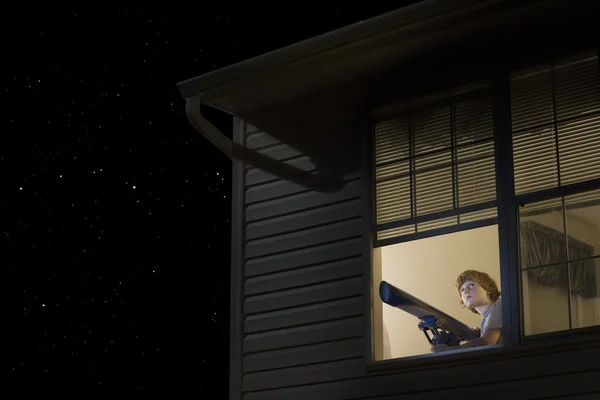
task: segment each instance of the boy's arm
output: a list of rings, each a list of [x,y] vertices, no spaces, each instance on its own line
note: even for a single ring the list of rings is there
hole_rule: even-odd
[[[465,348],[474,347],[492,344],[496,344],[502,333],[502,329],[488,329],[484,334],[484,335],[474,339],[470,341],[463,345],[460,345],[459,348]]]
[[[482,346],[490,344],[496,344],[502,333],[502,329],[490,329],[485,332],[483,336],[474,339],[464,344],[457,346],[449,346],[445,344],[435,345],[431,345],[431,351],[436,352],[449,351],[458,349],[475,347]]]

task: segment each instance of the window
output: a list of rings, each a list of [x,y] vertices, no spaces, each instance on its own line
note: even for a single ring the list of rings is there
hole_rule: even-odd
[[[527,337],[600,325],[600,191],[592,189],[599,187],[600,169],[600,73],[597,54],[591,54],[516,73],[511,79],[512,133],[516,201],[519,205],[519,244],[523,329],[522,336]]]
[[[510,121],[512,132],[495,132],[491,84],[483,83],[453,90],[406,103],[397,114],[379,117],[374,127],[373,172],[373,223],[372,308],[374,360],[424,355],[431,352],[429,321],[425,316],[434,312],[452,332],[483,326],[482,317],[490,318],[487,306],[481,309],[482,316],[465,308],[455,284],[457,276],[467,269],[486,273],[501,291],[498,232],[498,201],[510,204],[508,212],[516,212],[517,220],[512,232],[519,255],[518,265],[507,265],[519,281],[521,333],[522,340],[600,326],[600,65],[595,52],[512,73],[509,82]],[[514,193],[506,193],[507,198],[497,199],[495,141],[501,135],[510,135],[512,146],[512,164],[503,159],[500,165],[513,165]],[[399,289],[407,302],[400,308],[380,301],[388,294],[379,292],[382,280]],[[490,348],[480,341],[477,349]],[[494,345],[502,346],[502,337]]]
[[[377,232],[376,247],[431,235],[436,233],[491,223],[496,216],[496,195],[492,103],[488,85],[478,90],[459,90],[435,97],[447,97],[434,105],[422,105],[415,110],[410,108],[398,117],[375,123],[375,180]]]
[[[523,318],[524,335],[529,336],[600,325],[600,189],[526,204],[519,207],[519,233]]]
[[[463,271],[472,269],[487,273],[499,285],[499,271],[494,137],[490,84],[482,83],[466,88],[460,88],[433,96],[435,101],[422,101],[410,103],[403,112],[393,118],[385,117],[375,125],[375,184],[376,234],[373,271],[375,294],[381,281],[389,283],[472,328],[480,326],[481,318],[463,306],[454,283]],[[423,335],[429,331],[418,329],[419,319],[412,314],[382,303],[375,297],[375,359],[402,358],[430,353],[431,344]]]

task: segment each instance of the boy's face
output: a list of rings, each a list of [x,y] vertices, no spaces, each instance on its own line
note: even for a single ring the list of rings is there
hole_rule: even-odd
[[[460,286],[460,291],[463,303],[468,307],[472,308],[484,305],[489,305],[491,302],[487,294],[486,290],[477,283],[472,281],[466,281]]]

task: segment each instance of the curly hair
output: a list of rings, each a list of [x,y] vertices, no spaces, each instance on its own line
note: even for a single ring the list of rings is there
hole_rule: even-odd
[[[480,285],[487,293],[492,302],[496,302],[500,297],[501,293],[496,283],[487,273],[474,270],[467,270],[460,274],[457,279],[456,286],[459,296],[461,296],[461,303],[465,308],[466,306],[462,300],[462,297],[460,291],[461,286],[467,281],[471,281],[476,283]],[[468,307],[472,312],[477,314],[478,312],[474,308]]]

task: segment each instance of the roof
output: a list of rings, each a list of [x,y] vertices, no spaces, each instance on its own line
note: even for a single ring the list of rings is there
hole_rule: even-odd
[[[491,15],[496,15],[506,9],[525,6],[537,1],[479,0],[427,0],[279,49],[178,83],[179,90],[185,99],[202,93],[204,104],[208,104],[232,114],[241,114],[293,99],[325,89],[345,84],[365,75],[371,75],[379,68],[387,66],[396,59],[400,47],[410,47],[410,43],[434,34],[457,28],[457,21],[475,20]]]
[[[563,50],[576,51],[578,46],[597,45],[599,0],[426,0],[224,68],[178,83],[179,90],[186,101],[186,112],[193,127],[231,159],[241,160],[274,176],[317,190],[338,190],[360,167],[360,140],[367,128],[368,118],[375,110],[429,91],[438,91],[455,81],[470,82],[500,73],[515,60],[545,60]],[[260,134],[245,136],[234,144],[201,114],[201,105],[207,105],[237,116],[260,130]],[[270,136],[271,143],[284,143],[311,160],[315,170],[304,171],[286,162],[266,155],[262,141],[251,139]]]

